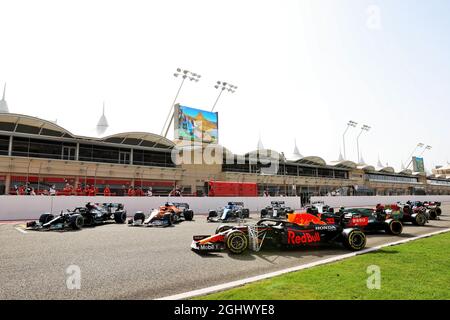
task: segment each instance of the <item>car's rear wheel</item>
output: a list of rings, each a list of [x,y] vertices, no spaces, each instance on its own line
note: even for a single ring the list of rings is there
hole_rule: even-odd
[[[265,216],[266,216],[268,211],[266,210],[268,209],[262,209],[261,212],[261,216],[260,216],[262,220]]]
[[[121,211],[114,213],[114,219],[116,223],[121,224],[125,223],[127,218],[127,215],[125,211],[119,212]]]
[[[365,247],[366,243],[366,237],[364,233],[360,230],[352,229],[347,235],[343,237],[343,243],[346,248],[353,251],[357,251],[361,250]]]
[[[442,213],[442,211],[440,207],[438,207],[437,206],[436,211],[437,216],[440,216]]]
[[[54,219],[54,216],[51,214],[42,214],[39,219],[39,222],[42,224],[44,224],[49,222]]]
[[[77,215],[73,215],[70,217],[70,221],[69,223],[70,227],[74,230],[78,230],[82,229],[82,228],[84,224],[84,219],[82,215],[76,214]]]
[[[217,211],[213,210],[209,211],[208,217],[214,218],[212,217],[217,217],[218,215]]]
[[[144,223],[145,219],[146,218],[144,213],[141,211],[137,211],[139,212],[136,212],[133,219],[136,223],[136,221],[141,221],[141,223]]]
[[[386,233],[388,233],[394,235],[399,235],[401,234],[403,230],[403,226],[401,222],[396,220],[392,220],[387,224],[385,229]]]
[[[194,212],[191,210],[187,210],[182,214],[184,215],[184,219],[187,221],[191,221],[193,220]]]
[[[427,220],[424,214],[422,213],[417,213],[413,220],[413,224],[420,226],[424,226]]]
[[[242,232],[238,230],[234,230],[236,231],[232,231],[225,236],[225,243],[227,248],[231,253],[236,254],[240,254],[247,250],[249,242],[247,236]]]

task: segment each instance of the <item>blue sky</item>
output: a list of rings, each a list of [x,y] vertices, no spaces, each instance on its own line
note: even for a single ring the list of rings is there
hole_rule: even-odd
[[[219,113],[219,141],[233,152],[242,153],[254,149],[260,135],[265,146],[290,154],[295,139],[303,155],[319,155],[329,161],[336,160],[342,147],[342,136],[346,122],[350,119],[373,127],[360,140],[364,161],[375,165],[379,158],[398,169],[419,141],[434,147],[424,155],[426,168],[450,161],[449,135],[450,101],[450,43],[450,1],[440,0],[423,1],[411,0],[380,1],[352,0],[255,0],[222,2],[214,0],[120,1],[58,1],[0,0],[0,41],[0,83],[7,82],[7,98],[10,111],[29,114],[52,120],[78,134],[93,134],[104,100],[110,127],[108,133],[123,131],[147,131],[159,133],[179,84],[172,74],[178,66],[202,74],[201,82],[185,84],[177,102],[183,105],[209,110],[219,93],[213,87],[217,80],[230,82],[238,86],[236,93],[223,95],[216,108]],[[356,136],[359,131],[355,129],[347,133],[347,158],[357,161]],[[368,28],[367,22],[374,15],[367,11],[372,5],[379,9],[380,29]]]

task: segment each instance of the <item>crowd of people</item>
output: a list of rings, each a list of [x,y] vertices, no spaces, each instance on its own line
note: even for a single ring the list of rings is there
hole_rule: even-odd
[[[109,185],[105,185],[103,189],[99,190],[99,188],[93,184],[84,184],[79,183],[75,186],[67,182],[62,189],[58,190],[55,184],[46,187],[42,190],[36,191],[28,181],[24,184],[19,186],[15,185],[11,194],[20,195],[36,195],[36,194],[52,196],[95,196],[99,195],[108,196],[126,196],[135,197],[154,196],[152,187],[146,188],[132,185],[128,186],[122,185],[121,189],[117,189],[113,193]],[[170,191],[169,196],[177,197],[178,196],[182,196],[182,190],[178,185]]]

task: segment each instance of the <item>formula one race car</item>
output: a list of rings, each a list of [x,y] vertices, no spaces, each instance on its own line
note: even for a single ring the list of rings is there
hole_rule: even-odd
[[[155,226],[166,227],[185,220],[189,221],[193,220],[194,213],[193,210],[189,209],[189,205],[186,203],[171,203],[167,202],[165,205],[161,206],[157,209],[153,209],[147,216],[143,211],[137,211],[134,216],[134,218],[129,220],[128,223],[131,226],[141,226],[150,227]]]
[[[122,204],[118,203],[105,203],[101,205],[96,203],[87,203],[85,207],[77,207],[72,211],[68,210],[65,212],[61,211],[60,215],[55,216],[49,213],[42,214],[38,221],[26,222],[27,229],[36,230],[58,230],[69,229],[78,230],[85,226],[92,226],[105,223],[105,222],[114,220],[117,223],[125,223],[127,215],[127,213]]]
[[[224,207],[217,210],[210,210],[207,218],[207,222],[234,222],[239,221],[242,219],[249,218],[250,214],[249,209],[244,207],[244,202],[228,202],[227,206]]]
[[[433,220],[438,218],[442,213],[442,209],[440,208],[441,204],[441,202],[433,202],[427,201],[423,203],[423,204],[428,211],[429,215],[429,218]]]
[[[400,203],[395,204],[386,206],[384,207],[390,207],[396,210],[396,209],[401,211],[402,215],[399,220],[403,223],[410,222],[415,225],[420,226],[424,226],[428,222],[429,218],[429,213],[425,207],[420,203],[412,202],[408,201],[406,204]]]
[[[333,208],[328,205],[326,205],[322,202],[313,202],[312,204],[305,206],[304,210],[305,209],[307,213],[316,214],[322,214],[326,213],[333,214],[334,212],[334,208]]]
[[[287,218],[287,214],[295,212],[290,207],[286,207],[284,201],[271,201],[271,205],[266,207],[265,208],[261,210],[261,219],[266,218],[282,219],[286,219]]]
[[[367,218],[367,224],[363,226],[360,226],[362,230],[366,232],[381,231],[394,235],[400,235],[403,230],[403,224],[399,221],[402,215],[399,209],[395,210],[381,206],[377,206],[377,208],[342,208],[333,216],[326,214],[327,218],[333,218],[346,224],[350,218]]]
[[[418,211],[423,212],[426,216],[428,220],[438,220],[440,215],[441,215],[442,211],[440,207],[441,203],[439,202],[431,202],[411,201],[407,201],[407,203],[406,204],[410,206],[413,210],[413,211],[420,212]]]
[[[340,243],[350,250],[356,251],[364,248],[366,244],[366,237],[364,233],[357,228],[347,228],[341,225],[331,224],[326,223],[316,216],[308,213],[294,213],[288,215],[288,221],[276,219],[261,219],[255,225],[233,226],[226,225],[218,227],[215,235],[197,235],[193,237],[193,241],[191,245],[191,249],[199,253],[216,252],[226,250],[234,254],[241,254],[249,248],[254,251],[258,251],[264,246],[270,246],[278,248],[282,248],[315,247],[322,244],[327,244]]]

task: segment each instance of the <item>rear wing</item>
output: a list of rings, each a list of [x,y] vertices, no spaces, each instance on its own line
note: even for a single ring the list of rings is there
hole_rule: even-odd
[[[271,201],[271,205],[285,205],[285,201]]]
[[[228,202],[228,205],[231,205],[242,206],[243,208],[244,204],[243,202]]]

